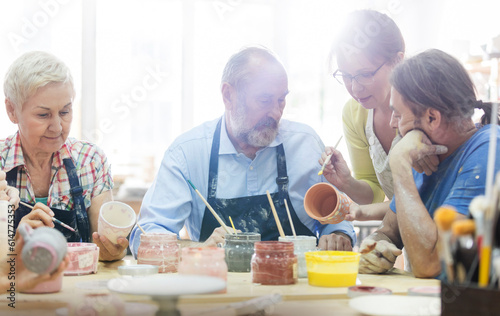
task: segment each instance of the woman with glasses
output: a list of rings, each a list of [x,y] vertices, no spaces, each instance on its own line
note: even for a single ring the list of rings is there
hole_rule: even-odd
[[[353,171],[353,176],[340,152],[328,146],[321,158],[321,164],[329,154],[333,154],[331,161],[325,169],[324,174],[327,180],[347,194],[358,204],[369,204],[383,201],[386,195],[389,199],[393,196],[392,178],[388,158],[389,151],[400,138],[390,124],[392,112],[390,105],[390,92],[391,86],[389,80],[392,70],[404,58],[405,44],[401,32],[393,20],[386,15],[372,10],[360,10],[352,13],[347,17],[347,21],[340,31],[333,49],[338,68],[333,75],[336,80],[345,87],[352,97],[346,104],[343,110],[343,127]],[[362,214],[358,207],[351,207],[351,214],[346,217],[351,220],[381,219],[385,213]]]

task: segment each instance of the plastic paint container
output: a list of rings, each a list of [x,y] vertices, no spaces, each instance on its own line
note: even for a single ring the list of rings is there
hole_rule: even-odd
[[[254,243],[261,240],[261,235],[257,233],[237,233],[235,234],[225,234],[225,258],[228,268],[228,272],[251,272],[251,259],[254,252]]]
[[[95,273],[97,273],[98,264],[99,256],[99,248],[96,244],[92,243],[67,243],[67,247],[68,251],[67,254],[69,258],[69,262],[68,266],[64,272],[64,275],[85,275]]]
[[[307,269],[305,257],[305,252],[314,251],[316,250],[316,243],[317,239],[313,236],[287,236],[283,237],[279,236],[279,241],[284,241],[293,242],[294,246],[294,252],[297,257],[298,261],[298,278],[307,278]]]
[[[264,285],[285,285],[298,283],[298,273],[297,268],[298,262],[297,257],[294,253],[294,247],[292,242],[268,241],[255,242],[255,252],[252,257],[251,266],[252,282]]]
[[[170,233],[149,233],[140,235],[140,245],[138,249],[137,259],[137,263],[140,264],[155,265],[159,267],[159,273],[172,273],[177,272],[180,259],[180,247],[177,241],[177,235]]]
[[[316,251],[312,252],[306,252],[305,255],[307,267],[309,284],[314,286],[329,287],[346,287],[355,285],[358,272],[360,253],[345,251]]]

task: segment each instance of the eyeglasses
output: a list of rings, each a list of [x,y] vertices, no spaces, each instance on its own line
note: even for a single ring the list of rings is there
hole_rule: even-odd
[[[348,75],[349,74],[344,74],[338,70],[337,70],[333,73],[333,77],[341,84],[345,84],[346,85],[351,84],[354,79],[358,84],[363,85],[369,85],[373,83],[375,74],[379,71],[386,62],[385,62],[379,66],[375,71],[371,72],[367,72],[358,74],[354,76]]]

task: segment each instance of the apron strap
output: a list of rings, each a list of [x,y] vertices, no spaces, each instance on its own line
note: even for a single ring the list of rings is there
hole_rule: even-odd
[[[288,195],[288,184],[289,180],[288,180],[286,164],[286,159],[283,144],[280,144],[277,148],[277,171],[278,175],[276,181],[278,188],[278,194],[280,207],[284,205],[284,201]]]
[[[213,136],[213,140],[211,150],[209,169],[208,191],[207,196],[207,200],[210,205],[211,200],[216,198],[218,175],[219,149],[220,148],[221,118],[218,122]],[[286,199],[288,195],[288,182],[289,182],[287,174],[286,159],[283,144],[277,145],[277,176],[276,181],[278,188],[279,203],[282,207],[284,204],[284,199]]]
[[[213,137],[209,166],[209,176],[208,187],[207,198],[209,205],[211,200],[216,198],[217,185],[218,179],[218,169],[220,141],[220,135],[222,118],[218,121]]]
[[[7,183],[9,186],[17,188],[17,183],[18,167],[15,167],[6,173],[6,179]]]
[[[262,240],[277,240],[279,235],[274,220],[268,220],[270,215],[270,211],[264,214],[263,210],[269,209],[269,203],[266,195],[253,196],[228,199],[220,199],[216,198],[218,172],[218,165],[221,129],[221,121],[220,119],[214,132],[209,165],[209,175],[207,201],[214,209],[220,217],[227,221],[230,215],[235,220],[248,221],[253,219],[260,222],[255,226],[252,220],[242,231],[257,231],[261,233]],[[289,179],[287,173],[286,160],[283,143],[276,147],[277,174],[276,181],[278,187],[277,192],[271,194],[272,200],[276,207],[278,213],[285,225],[284,230],[291,236],[290,224],[286,212],[284,204],[285,199],[287,199],[291,215],[295,228],[297,234],[314,236],[310,229],[303,225],[298,217],[289,198],[288,191],[288,187]],[[205,208],[200,231],[200,241],[205,241],[219,225],[207,208]]]
[[[68,173],[68,177],[71,188],[70,189],[71,196],[73,197],[74,206],[72,211],[68,211],[51,208],[51,209],[56,215],[58,219],[72,227],[76,228],[76,232],[72,233],[64,228],[62,229],[56,228],[61,231],[68,241],[69,242],[75,242],[86,241],[81,237],[83,232],[88,238],[89,234],[89,226],[84,227],[80,223],[82,220],[74,212],[81,208],[81,203],[83,202],[82,189],[78,178],[76,174],[76,169],[69,158],[70,166],[65,166]],[[18,170],[19,166],[6,173],[6,179],[9,186],[18,188],[17,184]],[[31,212],[31,209],[20,204],[19,207],[15,212],[15,221],[14,228],[16,229],[22,217]],[[84,213],[85,218],[83,221],[88,224],[88,217],[86,211]],[[75,172],[72,174],[68,171],[72,168]],[[83,209],[85,209],[84,204],[83,205]],[[62,161],[65,162],[66,158]]]
[[[73,208],[76,213],[77,223],[78,229],[83,242],[90,242],[90,226],[88,216],[85,205],[83,195],[82,196],[83,190],[80,184],[76,169],[71,158],[64,158],[63,161],[68,175],[68,179],[70,186],[70,193],[73,199]]]

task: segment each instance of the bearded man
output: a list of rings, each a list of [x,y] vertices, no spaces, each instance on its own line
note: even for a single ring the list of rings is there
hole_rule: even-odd
[[[275,55],[267,49],[259,47],[248,47],[233,55],[226,65],[222,75],[221,91],[226,110],[222,117],[196,127],[177,138],[165,153],[158,175],[145,196],[141,208],[141,217],[139,223],[146,232],[162,232],[169,231],[176,234],[185,226],[192,242],[201,242],[203,246],[213,246],[224,242],[225,232],[190,185],[188,179],[195,185],[224,222],[228,225],[230,216],[239,231],[260,233],[262,240],[278,240],[279,232],[272,214],[266,191],[272,192],[271,196],[286,235],[292,235],[284,201],[288,204],[296,234],[315,236],[319,239],[318,247],[327,250],[351,250],[356,238],[352,224],[348,222],[324,225],[309,217],[305,211],[303,203],[305,193],[314,184],[327,180],[318,174],[318,159],[324,150],[324,146],[320,138],[310,126],[281,119],[285,106],[288,93],[288,79],[284,67]],[[130,238],[132,251],[136,256],[140,241],[140,231],[135,227]]]

